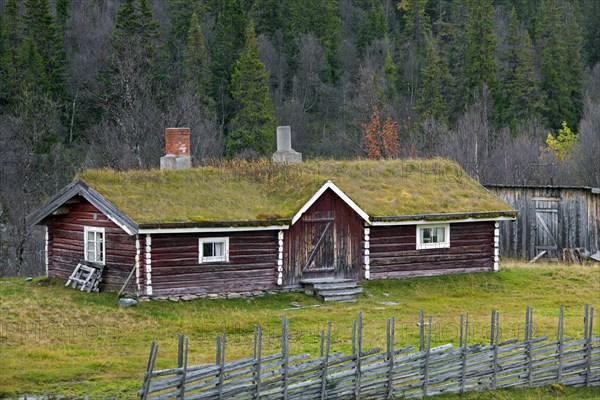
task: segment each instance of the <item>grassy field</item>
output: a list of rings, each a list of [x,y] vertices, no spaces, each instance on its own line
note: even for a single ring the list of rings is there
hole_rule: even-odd
[[[27,283],[22,279],[0,279],[0,397],[15,397],[22,393],[65,395],[74,398],[134,398],[140,386],[151,340],[155,339],[160,345],[157,368],[171,368],[176,364],[176,335],[182,332],[190,337],[190,365],[214,361],[214,338],[227,329],[228,345],[227,360],[251,355],[253,326],[262,324],[265,340],[263,355],[278,348],[281,316],[285,313],[290,321],[290,354],[306,352],[318,354],[320,330],[326,327],[327,320],[333,320],[332,351],[349,352],[352,321],[359,311],[363,312],[365,348],[384,345],[386,318],[396,317],[396,345],[418,344],[418,329],[416,324],[420,307],[433,317],[432,345],[458,342],[458,323],[461,313],[469,313],[471,323],[470,342],[489,342],[489,319],[492,308],[500,311],[501,339],[522,338],[526,304],[533,307],[536,335],[555,336],[559,304],[565,304],[565,337],[583,337],[583,306],[587,303],[599,310],[600,270],[599,265],[573,266],[554,264],[528,264],[510,261],[503,263],[503,271],[496,273],[484,273],[405,280],[388,280],[363,283],[366,293],[355,304],[329,304],[292,310],[290,303],[297,302],[304,306],[320,305],[318,301],[299,293],[268,295],[261,298],[226,300],[199,300],[183,303],[151,301],[126,309],[117,307],[116,293],[84,293],[63,287],[63,282],[39,278]],[[599,389],[575,390],[558,386],[522,391],[503,391],[465,396],[460,399],[546,399],[599,398]],[[595,322],[594,335],[600,335],[600,323]]]

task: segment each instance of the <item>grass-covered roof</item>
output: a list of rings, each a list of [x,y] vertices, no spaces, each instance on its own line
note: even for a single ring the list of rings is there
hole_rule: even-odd
[[[136,170],[121,172],[105,169],[84,171],[78,176],[138,223],[165,223],[291,219],[325,182],[330,180],[371,217],[465,213],[497,212],[510,211],[509,207],[468,176],[457,163],[439,159],[384,160],[347,160],[343,161],[323,160],[308,161],[294,165],[277,165],[267,160],[255,161],[226,161],[182,171]]]

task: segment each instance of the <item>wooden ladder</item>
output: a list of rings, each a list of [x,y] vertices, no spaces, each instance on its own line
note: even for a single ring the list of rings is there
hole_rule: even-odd
[[[84,260],[81,260],[78,264],[69,278],[65,285],[68,287],[72,282],[72,287],[77,289],[80,284],[80,290],[82,291],[86,290],[88,293],[92,291],[99,292],[99,284],[102,280],[102,273],[105,266],[101,264]]]

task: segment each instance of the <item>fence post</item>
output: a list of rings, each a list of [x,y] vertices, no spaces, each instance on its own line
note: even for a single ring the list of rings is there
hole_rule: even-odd
[[[220,364],[219,373],[219,383],[218,381],[219,389],[219,394],[218,396],[219,400],[223,400],[223,392],[224,370],[224,365],[226,346],[226,331],[223,332],[222,340],[219,340],[221,338],[217,338],[220,345],[220,349],[219,353],[220,355],[219,366]]]
[[[425,354],[424,367],[423,376],[422,393],[423,397],[427,397],[428,384],[429,379],[428,375],[429,371],[429,364],[431,340],[432,317],[429,315],[428,323],[427,342],[427,346]]]
[[[465,322],[464,338],[463,340],[462,327],[462,313],[461,316],[461,382],[460,393],[463,394],[465,389],[466,379],[467,354],[468,330],[468,314],[467,312]]]
[[[323,363],[321,389],[321,399],[326,399],[326,390],[327,380],[328,366],[330,350],[331,323],[331,321],[328,321],[327,336],[325,347],[325,353]],[[322,337],[324,337],[324,331],[322,331]]]
[[[498,364],[498,359],[499,337],[499,323],[500,313],[495,311],[495,320],[494,324],[495,340],[493,352],[493,366],[492,385],[492,389],[495,390],[497,382]]]
[[[424,351],[424,312],[422,308],[421,308],[419,312],[419,317],[420,337],[419,350],[420,352]]]
[[[145,373],[144,377],[144,381],[142,389],[140,393],[140,400],[146,400],[148,395],[149,388],[151,381],[152,374],[154,367],[158,349],[158,345],[152,340],[149,356]]]
[[[188,338],[183,335],[184,334],[179,334],[178,339],[178,367],[180,370],[180,383],[176,386],[179,391],[177,396],[177,400],[183,400],[185,395],[185,386],[187,371],[187,364],[188,342]]]
[[[362,341],[362,312],[358,312],[358,320],[356,325],[357,329],[356,328],[357,334],[357,351],[355,354],[356,359],[355,362],[355,394],[354,398],[358,400],[360,398],[361,372],[361,363]]]
[[[394,347],[395,325],[395,318],[393,317],[387,320],[387,347],[389,367],[388,374],[388,391],[387,398],[389,399],[393,398],[393,387],[394,365]]]
[[[495,309],[492,309],[491,315],[490,328],[490,346],[494,345],[495,339],[494,341],[495,330],[494,325],[495,327],[496,311]]]
[[[561,383],[563,370],[563,364],[564,342],[564,305],[561,304],[560,307],[559,317],[558,336],[558,366],[557,379],[557,383]]]
[[[288,327],[288,323],[285,313],[282,317],[282,340],[283,372],[283,400],[287,399],[288,383],[289,362],[289,358]]]
[[[262,328],[259,324],[255,329],[254,352],[255,364],[254,373],[255,387],[255,391],[254,398],[259,400],[260,396],[261,370],[262,348]]]
[[[585,383],[586,387],[590,387],[590,380],[592,360],[592,334],[593,320],[594,308],[590,307],[589,311],[588,328],[588,332],[586,336],[586,356],[587,360],[586,375]]]
[[[528,374],[527,381],[528,387],[532,387],[533,369],[532,341],[533,337],[533,309],[527,305],[526,312],[526,323],[527,329],[526,333],[527,339],[527,366]]]

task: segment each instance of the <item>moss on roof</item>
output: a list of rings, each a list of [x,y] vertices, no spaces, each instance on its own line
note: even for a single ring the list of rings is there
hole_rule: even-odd
[[[492,212],[509,211],[509,207],[468,176],[457,163],[443,159],[386,160],[346,160],[342,161],[324,160],[307,161],[296,165],[277,165],[268,160],[252,161],[223,161],[210,165],[181,171],[131,170],[124,172],[104,169],[84,171],[78,176],[138,223],[159,223],[291,219],[325,182],[330,180],[371,217],[423,214]]]

